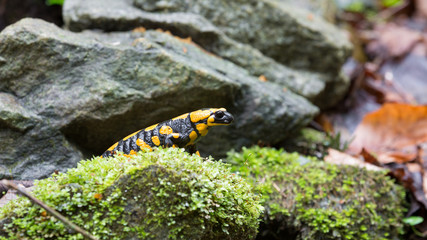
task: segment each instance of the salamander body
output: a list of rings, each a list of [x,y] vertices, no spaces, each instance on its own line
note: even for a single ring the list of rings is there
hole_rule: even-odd
[[[142,149],[149,149],[160,146],[165,147],[176,147],[185,148],[187,152],[199,154],[195,145],[195,144],[201,137],[207,135],[209,127],[219,125],[229,125],[233,120],[233,116],[223,108],[210,108],[208,109],[203,109],[188,113],[179,116],[145,128],[129,135],[113,145],[102,154],[102,157],[108,157],[112,156],[117,152],[122,152],[126,155],[133,155]]]

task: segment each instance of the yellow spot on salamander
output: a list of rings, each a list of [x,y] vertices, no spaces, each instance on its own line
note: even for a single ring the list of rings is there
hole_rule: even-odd
[[[118,142],[117,142],[109,148],[108,147],[107,151],[111,151],[115,149],[113,148],[116,148],[118,146]]]
[[[198,151],[196,151],[196,153],[200,158],[200,152]]]
[[[123,137],[123,141],[124,141],[131,137],[135,135],[139,132],[140,132],[140,130],[138,131],[133,133],[129,135],[124,138]]]
[[[124,154],[122,155],[129,158],[132,157],[134,155],[136,155],[136,151],[132,150],[128,153],[130,154]]]
[[[173,133],[173,131],[171,127],[169,126],[162,126],[159,131],[160,134],[169,134]]]
[[[179,119],[183,119],[187,118],[188,114],[189,113],[184,113],[186,114],[183,114],[179,116],[172,119],[173,120]]]
[[[130,154],[124,154],[122,155],[129,158],[132,157],[134,155],[136,155],[136,151],[132,150],[128,153]]]
[[[150,131],[154,129],[158,124],[153,124],[155,125],[152,125],[144,129],[146,131]]]
[[[153,136],[151,139],[153,143],[157,146],[161,145],[160,144],[160,141],[158,136]]]
[[[142,140],[138,138],[136,142],[136,144],[141,148],[139,149],[144,149],[146,148],[151,150],[151,147],[146,143]]]
[[[179,138],[180,136],[180,134],[178,133],[172,133],[172,136],[175,138]]]
[[[198,124],[197,123],[196,127],[198,131],[201,135],[201,136],[205,136],[208,132],[208,126],[206,124],[202,123]]]
[[[191,142],[194,142],[197,138],[198,136],[196,132],[194,131],[192,131],[189,135]]]
[[[214,123],[215,119],[214,116],[210,116],[207,121],[208,126],[213,126],[216,124]]]
[[[211,113],[211,110],[198,110],[190,113],[190,118],[193,123],[200,122],[198,121],[203,120],[209,117]]]

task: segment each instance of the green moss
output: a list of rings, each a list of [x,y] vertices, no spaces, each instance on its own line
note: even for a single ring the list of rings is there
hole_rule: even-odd
[[[354,167],[331,165],[317,160],[305,158],[295,153],[290,154],[280,150],[255,147],[248,149],[244,148],[242,153],[231,152],[228,156],[228,162],[232,163],[234,170],[251,180],[257,192],[262,193],[262,199],[266,209],[266,222],[267,230],[263,233],[272,236],[276,234],[277,229],[287,229],[284,231],[294,231],[298,239],[383,239],[387,234],[387,239],[396,239],[403,231],[402,219],[405,211],[405,193],[402,187],[397,185],[383,172],[373,172]],[[276,224],[274,228],[267,228]]]
[[[207,239],[223,238],[246,239],[254,237],[262,208],[256,196],[251,192],[251,188],[242,178],[231,173],[226,164],[188,154],[179,149],[159,149],[152,152],[141,153],[132,158],[120,156],[108,159],[98,158],[80,162],[78,166],[65,173],[61,173],[37,182],[33,195],[66,216],[75,223],[89,231],[100,239],[126,239],[133,238],[156,239]],[[70,234],[63,224],[45,213],[38,206],[32,206],[26,198],[20,198],[1,209],[2,227],[6,234],[3,239],[47,239],[84,239],[80,234]]]

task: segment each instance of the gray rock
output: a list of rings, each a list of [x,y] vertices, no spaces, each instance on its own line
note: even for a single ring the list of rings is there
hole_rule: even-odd
[[[0,104],[0,119],[8,124],[2,124],[1,138],[6,140],[0,147],[0,166],[6,171],[12,169],[10,175],[17,179],[40,178],[48,175],[54,170],[62,171],[73,165],[84,156],[98,155],[115,142],[130,133],[154,123],[203,107],[225,107],[235,115],[236,123],[229,127],[212,129],[201,144],[202,153],[220,156],[227,150],[260,141],[273,144],[285,139],[289,132],[306,125],[317,111],[307,100],[273,83],[260,81],[243,68],[215,56],[208,54],[197,46],[165,33],[153,31],[112,33],[108,34],[89,31],[81,33],[72,33],[40,20],[24,19],[4,30],[0,35],[0,55],[5,61],[0,66],[0,92],[7,93],[22,107],[5,107]],[[28,119],[33,125],[21,120],[16,123],[3,117],[2,113],[11,109],[20,114],[18,119]]]
[[[133,0],[134,5],[146,11],[153,12],[188,12],[200,15],[210,21],[227,35],[236,40],[254,46],[266,55],[290,66],[309,68],[319,71],[339,70],[349,53],[350,45],[341,32],[321,19],[304,10],[278,0],[244,0],[238,1],[216,0],[199,0],[195,1],[179,0],[158,1],[154,0]]]
[[[35,123],[40,120],[37,116],[33,114],[28,111],[18,103],[16,98],[12,95],[7,93],[0,93],[0,127],[9,128],[22,132],[30,128],[34,127]]]
[[[49,126],[49,122],[43,123],[47,119],[43,119],[30,110],[23,107],[18,99],[11,94],[0,92],[0,137],[1,141],[0,148],[0,179],[7,178],[31,179],[43,177],[55,170],[64,170],[75,165],[82,157],[81,153],[72,146],[70,144],[58,130]],[[2,82],[7,79],[0,76]]]
[[[285,3],[269,1],[248,1],[230,2],[218,0],[214,4],[210,1],[195,1],[187,4],[183,0],[167,1],[135,1],[135,5],[142,8],[136,8],[131,0],[67,0],[64,5],[63,12],[66,27],[74,31],[96,28],[108,31],[127,30],[142,26],[149,29],[158,28],[169,30],[176,35],[186,37],[190,36],[192,40],[207,50],[248,70],[250,74],[258,77],[262,75],[269,81],[276,83],[305,97],[318,106],[323,108],[331,106],[338,102],[346,92],[349,85],[349,80],[340,74],[340,67],[350,53],[350,45],[341,32],[318,17],[304,10],[296,9]],[[297,71],[291,67],[298,67]]]
[[[335,21],[338,9],[337,2],[338,0],[301,0],[297,1],[291,0],[280,0],[282,1],[295,6],[303,8],[308,10],[322,17],[329,22],[333,23],[337,22]]]

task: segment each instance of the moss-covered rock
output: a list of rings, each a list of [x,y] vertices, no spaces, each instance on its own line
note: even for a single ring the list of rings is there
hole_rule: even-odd
[[[251,179],[255,189],[263,195],[263,201],[266,209],[264,223],[260,231],[259,239],[397,239],[403,231],[402,219],[405,211],[405,191],[382,172],[374,172],[349,166],[338,166],[302,157],[296,153],[290,154],[280,150],[255,147],[250,149],[244,148],[242,153],[229,153],[228,161],[232,163],[234,171],[240,172],[242,176]]]
[[[250,185],[237,175],[231,173],[226,164],[201,158],[195,155],[190,155],[179,149],[168,148],[139,154],[132,158],[121,156],[105,159],[99,157],[80,162],[77,168],[70,169],[67,173],[61,173],[37,182],[33,195],[51,206],[75,223],[101,239],[250,239],[255,237],[262,208],[257,197],[251,191]],[[0,214],[1,239],[84,239],[80,234],[69,233],[64,225],[37,206],[32,205],[26,198],[19,198],[2,208]]]

